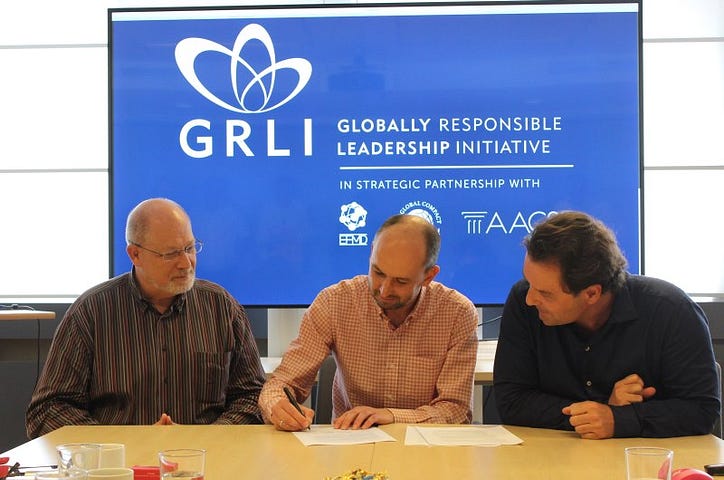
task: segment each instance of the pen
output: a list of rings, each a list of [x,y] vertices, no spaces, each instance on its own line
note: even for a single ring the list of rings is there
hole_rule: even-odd
[[[283,387],[284,392],[290,402],[300,414],[306,418],[299,404],[294,396],[288,387],[284,386],[286,387]],[[307,429],[311,428],[312,427],[308,426]]]

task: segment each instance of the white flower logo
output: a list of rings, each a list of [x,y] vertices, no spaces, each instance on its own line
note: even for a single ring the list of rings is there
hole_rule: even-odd
[[[178,68],[187,81],[204,97],[215,104],[228,110],[240,113],[264,113],[275,109],[285,104],[295,97],[306,85],[311,77],[312,69],[311,63],[303,58],[293,58],[277,61],[273,43],[269,34],[260,24],[249,24],[240,31],[231,50],[222,45],[204,38],[186,38],[178,43],[175,50],[175,57]],[[201,82],[195,70],[195,61],[198,55],[208,52],[217,52],[230,56],[230,79],[234,97],[238,102],[238,106],[230,105],[213,93]],[[269,64],[266,68],[258,71],[240,55],[246,43],[255,40],[261,42],[268,52]],[[277,72],[283,69],[293,69],[298,75],[298,82],[290,93],[275,103],[271,103]],[[250,78],[240,91],[239,84],[239,70],[250,73]],[[251,92],[255,100],[262,98],[261,104],[253,108],[248,107],[247,102]]]

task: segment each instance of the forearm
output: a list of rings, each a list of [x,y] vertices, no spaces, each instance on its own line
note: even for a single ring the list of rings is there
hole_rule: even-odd
[[[35,438],[67,425],[89,425],[98,424],[99,422],[91,416],[87,410],[76,402],[58,395],[51,395],[43,397],[34,395],[28,408],[26,415],[26,432],[29,438]]]
[[[258,394],[250,394],[238,398],[229,404],[225,410],[213,423],[216,424],[260,424],[264,422],[258,405]]]
[[[503,424],[555,429],[564,430],[573,430],[569,422],[569,417],[562,413],[562,409],[574,402],[574,400],[548,394],[531,387],[518,385],[513,383],[495,381],[494,393],[499,414]]]
[[[309,381],[304,381],[304,388],[295,385],[295,381],[279,375],[275,371],[275,375],[266,382],[259,396],[259,405],[264,423],[271,423],[271,415],[272,407],[280,400],[287,398],[283,390],[284,386],[289,386],[292,390],[296,398],[301,399],[306,399],[309,395],[314,381],[314,377]],[[299,400],[300,404],[304,400]]]
[[[470,423],[472,419],[472,412],[469,403],[464,404],[447,401],[440,401],[429,405],[425,405],[415,409],[405,409],[389,408],[388,410],[392,413],[395,423],[425,423],[448,424],[455,424]]]
[[[89,388],[92,365],[90,360],[92,356],[87,339],[86,329],[78,326],[80,320],[64,319],[56,334],[41,374],[26,413],[26,430],[29,438],[33,438],[67,425],[99,424],[90,412],[90,399]]]
[[[703,400],[670,399],[668,400],[651,400],[620,407],[612,407],[615,425],[614,437],[640,437],[661,438],[679,436],[700,435],[710,433],[718,413],[718,406],[715,399]]]
[[[229,369],[229,382],[226,388],[226,403],[224,411],[213,423],[220,424],[256,424],[263,423],[262,417],[258,402],[260,393],[266,380],[266,376],[264,372],[254,338],[247,318],[240,306],[242,312],[233,323],[235,342],[235,347],[232,353]]]

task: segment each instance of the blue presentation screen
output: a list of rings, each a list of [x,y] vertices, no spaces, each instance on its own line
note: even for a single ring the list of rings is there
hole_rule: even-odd
[[[124,237],[125,216],[136,203],[150,197],[169,197],[184,206],[191,216],[195,235],[205,244],[198,258],[197,275],[222,284],[243,304],[250,306],[307,306],[323,287],[366,271],[374,232],[386,218],[398,212],[423,216],[439,229],[442,239],[439,281],[464,293],[478,305],[502,304],[512,283],[520,278],[524,251],[521,242],[535,223],[553,212],[576,208],[600,218],[615,231],[634,273],[641,269],[640,4],[626,2],[595,4],[537,4],[361,5],[169,10],[109,11],[112,275],[129,270]]]

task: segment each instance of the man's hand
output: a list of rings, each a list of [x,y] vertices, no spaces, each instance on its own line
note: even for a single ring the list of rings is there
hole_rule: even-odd
[[[170,416],[165,413],[163,413],[159,419],[154,425],[175,425]]]
[[[655,387],[645,387],[643,380],[638,374],[632,374],[615,383],[613,390],[608,401],[608,405],[621,406],[628,405],[635,403],[641,402],[653,396],[656,392]]]
[[[562,414],[570,416],[569,422],[580,436],[585,439],[602,439],[611,438],[614,433],[614,423],[613,412],[609,406],[597,402],[589,401],[585,401],[572,404],[562,409]]]
[[[303,405],[299,405],[304,415],[300,414],[294,406],[290,403],[287,398],[280,399],[272,408],[270,419],[278,430],[291,431],[300,431],[308,428],[311,424],[314,417],[314,410],[310,409]]]
[[[382,425],[389,424],[394,422],[394,418],[392,414],[388,409],[382,408],[375,408],[364,406],[359,406],[351,409],[341,415],[334,420],[333,426],[338,429],[366,429],[376,425]]]

